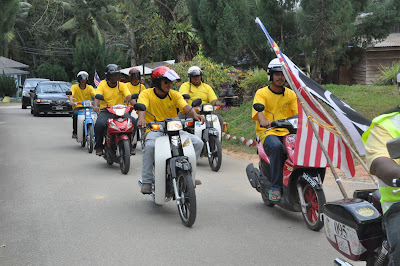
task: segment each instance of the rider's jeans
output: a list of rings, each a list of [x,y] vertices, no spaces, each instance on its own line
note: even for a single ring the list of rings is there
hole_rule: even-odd
[[[400,265],[400,226],[399,228],[400,222],[400,202],[397,202],[390,207],[388,211],[384,214],[383,219],[383,228],[386,232],[387,238],[390,248],[390,258],[389,265],[397,266]]]
[[[264,149],[270,160],[271,185],[271,190],[282,190],[283,168],[285,158],[284,156],[285,148],[281,140],[282,138],[275,135],[268,135],[265,139],[263,145]]]
[[[142,183],[152,183],[154,179],[153,172],[153,166],[155,158],[154,159],[155,141],[158,137],[164,136],[163,132],[157,131],[149,131],[146,137],[144,153],[142,159]],[[194,135],[184,131],[180,131],[181,135],[185,135],[189,136],[193,144],[195,150],[196,156],[196,162],[200,156],[203,146],[203,141],[198,137]]]

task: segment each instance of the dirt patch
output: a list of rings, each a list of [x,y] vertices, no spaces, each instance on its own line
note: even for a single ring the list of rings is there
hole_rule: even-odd
[[[228,149],[224,149],[223,147],[223,153],[227,155],[236,159],[247,161],[255,163],[257,163],[259,159],[257,158],[259,158],[257,154],[250,154],[242,152],[234,151]]]

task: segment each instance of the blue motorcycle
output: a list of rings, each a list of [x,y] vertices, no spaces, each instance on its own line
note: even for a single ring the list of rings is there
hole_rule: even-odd
[[[96,122],[97,118],[97,113],[93,110],[92,105],[92,101],[87,100],[80,102],[76,104],[82,104],[83,108],[78,111],[77,122],[77,141],[80,142],[82,147],[87,146],[88,153],[92,153],[94,145],[94,126]]]

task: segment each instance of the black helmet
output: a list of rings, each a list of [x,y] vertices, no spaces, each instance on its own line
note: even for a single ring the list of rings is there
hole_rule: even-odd
[[[111,74],[120,73],[120,69],[119,69],[118,65],[114,64],[111,64],[107,65],[105,73],[106,75]]]

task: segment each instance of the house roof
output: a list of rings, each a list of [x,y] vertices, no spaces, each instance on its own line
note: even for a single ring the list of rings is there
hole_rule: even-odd
[[[391,33],[386,39],[381,42],[378,43],[374,45],[374,48],[387,47],[400,47],[400,33]]]
[[[0,75],[5,74],[29,74],[29,71],[20,69],[23,68],[28,68],[29,66],[13,60],[0,56]]]

